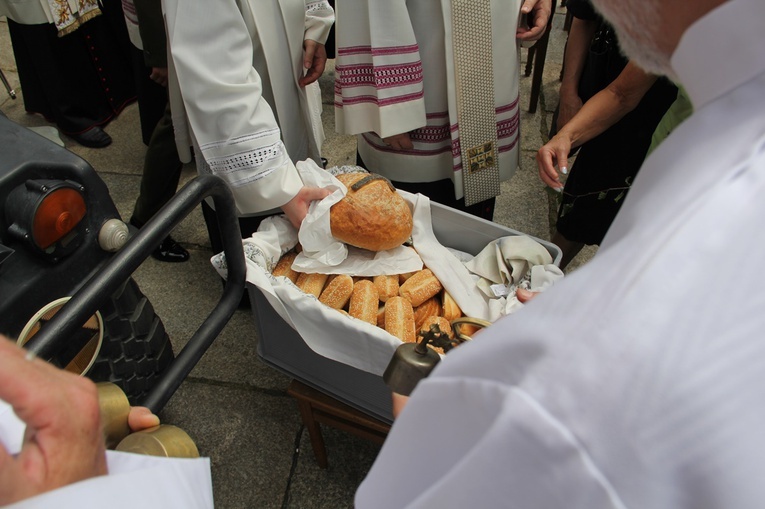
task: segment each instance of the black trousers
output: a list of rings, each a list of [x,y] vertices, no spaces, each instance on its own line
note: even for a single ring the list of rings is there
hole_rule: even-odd
[[[179,158],[176,146],[169,104],[166,104],[164,114],[155,127],[148,145],[144,160],[144,166],[139,195],[136,202],[131,220],[136,226],[142,226],[176,193],[182,170],[182,164]]]

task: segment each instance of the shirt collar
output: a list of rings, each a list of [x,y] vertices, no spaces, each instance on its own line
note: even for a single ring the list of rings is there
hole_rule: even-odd
[[[704,16],[685,31],[672,57],[671,66],[690,97],[695,109],[699,108],[765,71],[765,32],[762,28],[765,24],[765,0],[729,0]]]

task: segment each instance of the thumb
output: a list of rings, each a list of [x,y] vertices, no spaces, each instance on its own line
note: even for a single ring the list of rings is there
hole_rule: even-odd
[[[160,425],[160,419],[148,409],[149,408],[136,406],[131,408],[128,417],[129,428],[134,432]]]
[[[555,157],[557,161],[558,168],[563,175],[568,175],[568,150],[561,149],[557,149],[555,152]]]
[[[311,187],[305,189],[304,198],[307,201],[320,200],[332,193],[328,188],[323,188]]]

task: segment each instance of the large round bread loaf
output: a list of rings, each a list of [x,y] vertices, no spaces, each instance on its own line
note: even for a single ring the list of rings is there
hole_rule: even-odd
[[[400,246],[411,236],[413,225],[411,210],[403,198],[395,192],[389,181],[378,175],[360,172],[337,175],[337,177],[348,189],[347,195],[332,207],[330,213],[330,225],[332,235],[339,240],[353,246],[373,251],[382,251]]]

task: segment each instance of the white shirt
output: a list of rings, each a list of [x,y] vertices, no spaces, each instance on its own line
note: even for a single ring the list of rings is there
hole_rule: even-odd
[[[474,341],[449,353],[432,375],[419,384],[356,496],[357,507],[622,508],[761,508],[765,499],[765,404],[765,312],[764,235],[761,224],[765,214],[765,38],[765,3],[758,0],[731,0],[687,29],[671,64],[694,102],[694,115],[679,126],[645,163],[596,257],[525,307],[477,335]]]

